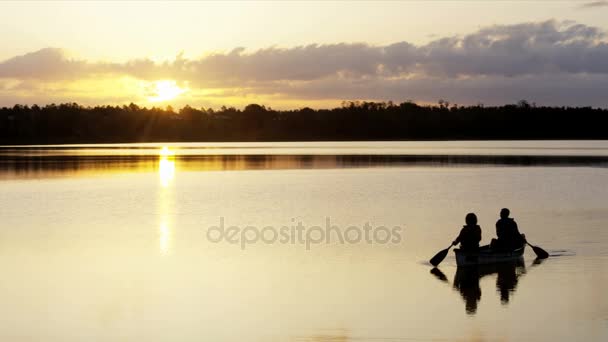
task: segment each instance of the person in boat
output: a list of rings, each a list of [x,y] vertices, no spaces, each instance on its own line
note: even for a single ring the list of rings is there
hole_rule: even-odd
[[[490,246],[492,249],[499,250],[513,250],[522,247],[525,243],[525,236],[519,232],[517,224],[514,219],[509,217],[510,213],[510,209],[504,208],[500,212],[500,219],[496,223],[496,231],[497,239],[492,239]]]
[[[481,240],[481,229],[479,225],[477,225],[477,216],[473,213],[468,213],[465,218],[466,225],[462,228],[458,236],[452,243],[454,246],[460,243],[460,249],[463,251],[477,251],[479,248],[479,243]]]

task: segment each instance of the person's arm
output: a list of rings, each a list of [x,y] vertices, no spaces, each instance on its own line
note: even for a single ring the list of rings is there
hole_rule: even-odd
[[[461,242],[462,231],[462,229],[456,239],[452,242],[452,246],[454,246]]]

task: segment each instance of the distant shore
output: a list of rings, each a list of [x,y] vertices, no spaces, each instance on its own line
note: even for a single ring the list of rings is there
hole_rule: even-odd
[[[297,110],[276,110],[255,104],[248,105],[243,110],[225,106],[218,110],[186,106],[176,111],[169,106],[165,109],[140,107],[136,105],[84,107],[74,103],[68,104],[37,106],[16,105],[10,108],[0,108],[0,145],[116,143],[180,142],[234,142],[345,141],[514,140],[608,140],[608,109],[585,107],[542,107],[522,101],[516,104],[490,107],[482,106],[458,106],[443,102],[436,106],[421,106],[409,101],[398,104],[390,102],[356,102],[346,102],[339,108],[317,110],[305,107]]]

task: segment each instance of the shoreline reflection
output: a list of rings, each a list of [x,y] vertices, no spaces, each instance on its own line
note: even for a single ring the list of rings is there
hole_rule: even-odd
[[[420,155],[369,155],[363,154],[349,155],[180,155],[164,146],[156,155],[112,155],[102,156],[90,155],[68,156],[7,156],[0,154],[0,179],[19,179],[84,176],[113,173],[155,172],[159,170],[162,178],[166,183],[174,175],[176,167],[184,171],[222,171],[245,170],[319,169],[353,168],[424,167],[515,166],[583,166],[606,167],[608,163],[608,158],[592,156],[504,156]]]

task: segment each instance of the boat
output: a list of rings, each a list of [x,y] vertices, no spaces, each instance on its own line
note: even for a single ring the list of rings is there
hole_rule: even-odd
[[[489,248],[488,246],[482,247],[477,252],[465,252],[458,249],[454,250],[457,266],[483,265],[514,261],[518,260],[523,258],[525,248],[525,244],[524,246],[511,251],[499,251]]]

